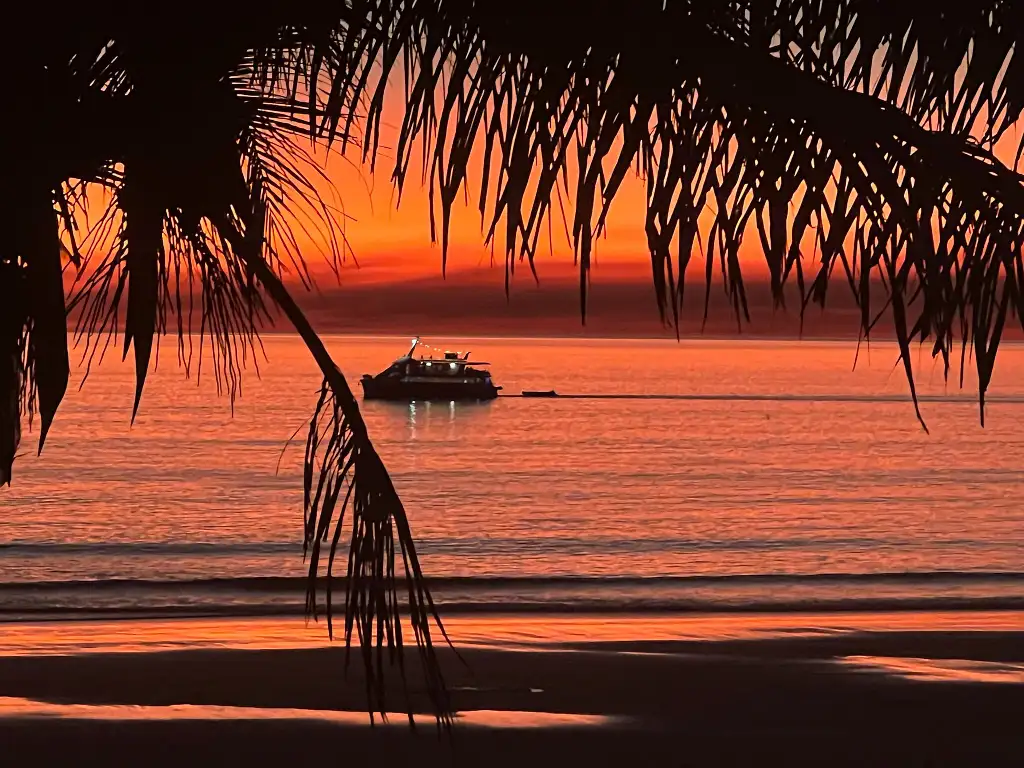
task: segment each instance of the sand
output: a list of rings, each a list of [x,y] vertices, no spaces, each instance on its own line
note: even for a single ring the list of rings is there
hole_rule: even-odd
[[[254,649],[225,648],[163,652],[0,657],[0,761],[4,765],[342,765],[370,759],[373,765],[572,766],[797,765],[1003,765],[1024,763],[1024,683],[1024,632],[902,631],[754,640],[573,643],[559,648],[462,648],[468,669],[446,652],[444,660],[455,703],[460,710],[560,713],[605,716],[598,724],[540,725],[495,728],[462,723],[449,743],[429,726],[411,733],[405,724],[371,729],[358,721],[331,722],[314,711],[360,710],[365,698],[357,669],[344,678],[342,648]],[[925,673],[932,666],[948,674],[904,676],[867,671],[872,657],[894,657]],[[156,709],[49,708],[40,702],[71,705],[145,705]],[[1005,681],[984,683],[986,669]],[[422,709],[424,699],[413,691],[414,704]],[[840,659],[860,657],[859,667]],[[182,711],[181,704],[209,707]]]

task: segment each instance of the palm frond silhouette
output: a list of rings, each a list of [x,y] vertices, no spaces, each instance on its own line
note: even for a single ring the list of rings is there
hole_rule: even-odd
[[[1014,129],[1024,105],[1023,9],[1007,1],[894,6],[877,0],[587,1],[351,0],[296,10],[277,9],[219,20],[190,5],[156,22],[132,7],[86,11],[75,6],[23,22],[47,35],[12,35],[4,51],[10,103],[26,106],[0,123],[5,177],[0,202],[0,482],[9,482],[24,419],[38,417],[40,450],[68,385],[67,311],[77,310],[76,333],[90,354],[102,354],[118,331],[135,360],[137,413],[155,344],[170,333],[188,366],[193,335],[211,346],[215,376],[232,397],[262,325],[279,309],[303,338],[325,378],[308,433],[305,462],[305,546],[314,578],[325,546],[330,574],[349,518],[344,637],[361,648],[372,710],[385,712],[385,667],[401,663],[403,602],[409,614],[434,713],[447,725],[451,709],[432,644],[432,621],[440,624],[418,562],[407,516],[342,374],[293,298],[291,285],[309,285],[308,268],[291,229],[297,213],[319,224],[332,260],[340,258],[344,237],[304,141],[321,142],[378,164],[386,91],[393,88],[405,106],[390,171],[401,191],[421,150],[431,198],[432,234],[446,253],[456,197],[468,191],[477,199],[487,239],[502,249],[509,273],[522,261],[533,267],[541,235],[560,218],[577,256],[584,313],[594,244],[626,176],[638,171],[646,183],[645,225],[658,304],[665,320],[676,323],[685,306],[684,277],[695,255],[704,262],[704,307],[717,270],[738,318],[749,319],[740,253],[748,240],[764,254],[777,303],[794,281],[801,306],[825,305],[830,284],[846,285],[858,303],[865,338],[883,314],[891,318],[913,394],[912,342],[928,342],[949,373],[959,346],[961,370],[969,356],[977,367],[982,406],[1005,324],[1022,318],[1024,191],[1017,169],[1023,146]],[[483,176],[468,190],[473,157],[483,157]],[[78,278],[68,300],[62,275],[69,268]],[[317,610],[316,581],[310,578],[309,611]],[[396,552],[404,561],[404,579],[396,575]],[[97,218],[96,196],[110,203]],[[80,231],[88,208],[93,228]],[[115,246],[96,250],[107,234]]]

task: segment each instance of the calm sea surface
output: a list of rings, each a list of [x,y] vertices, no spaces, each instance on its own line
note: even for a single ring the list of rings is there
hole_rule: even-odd
[[[488,404],[363,404],[366,420],[409,511],[425,568],[449,610],[756,608],[1024,604],[1024,348],[1006,345],[1000,353],[983,430],[969,370],[963,392],[923,353],[918,368],[929,435],[917,423],[893,346],[874,344],[853,370],[855,343],[462,339],[428,340],[485,359],[506,393],[553,388],[564,394],[648,396],[542,400],[507,397]],[[137,423],[130,428],[133,368],[111,355],[63,405],[43,456],[35,458],[29,434],[11,488],[0,490],[0,610],[8,616],[67,610],[266,613],[295,611],[302,601],[301,511],[301,443],[280,452],[314,406],[320,378],[303,347],[291,336],[269,336],[258,376],[251,368],[233,412],[208,375],[187,380],[174,364],[174,344],[164,345],[159,369],[151,376]],[[379,371],[408,348],[409,339],[332,337],[328,345],[353,385],[362,373]]]

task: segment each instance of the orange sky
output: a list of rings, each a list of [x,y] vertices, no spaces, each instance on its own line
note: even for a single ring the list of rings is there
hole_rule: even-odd
[[[309,239],[307,257],[316,277],[318,293],[298,298],[315,316],[320,330],[386,330],[404,333],[429,333],[436,317],[447,332],[523,333],[580,331],[578,274],[573,263],[573,253],[559,221],[553,225],[553,251],[542,237],[537,265],[541,285],[536,285],[525,263],[517,271],[509,298],[504,295],[504,260],[502,244],[497,242],[495,259],[485,242],[475,194],[479,188],[482,163],[478,155],[471,164],[469,201],[456,203],[451,230],[447,281],[441,278],[441,248],[431,243],[428,195],[420,176],[419,157],[414,157],[400,207],[390,178],[399,111],[389,107],[382,135],[376,176],[360,160],[360,148],[352,145],[345,157],[334,151],[326,159],[325,171],[336,186],[345,215],[344,230],[354,258],[347,258],[339,283],[316,254],[317,246]],[[591,279],[593,288],[589,311],[592,332],[662,335],[666,332],[659,321],[650,274],[650,263],[644,229],[645,182],[631,173],[620,189],[607,220],[607,235],[596,243]],[[699,331],[703,296],[703,260],[695,256],[688,277],[687,313],[693,332]],[[764,305],[755,313],[754,324],[788,335],[800,329],[792,317],[781,325],[772,319],[771,303],[762,286],[751,286],[751,303]],[[751,283],[767,275],[756,233],[745,240],[745,275]],[[831,320],[819,330],[822,335],[855,333],[856,322],[837,317],[838,327]],[[735,323],[727,306],[708,330],[722,333],[735,331]],[[842,313],[851,311],[837,290],[829,303]],[[1013,135],[999,153],[1005,162],[1012,159]]]
[[[394,103],[386,107],[377,172],[372,178],[367,167],[360,164],[359,147],[351,148],[344,158],[332,152],[325,169],[340,192],[347,217],[345,230],[356,259],[349,261],[342,277],[351,285],[400,282],[436,276],[441,273],[441,248],[431,243],[428,195],[420,176],[419,155],[411,162],[409,177],[399,208],[390,176],[394,156],[387,148],[394,145],[401,113]],[[650,263],[644,226],[645,182],[634,174],[629,174],[616,196],[608,218],[606,237],[596,243],[593,282],[650,281]],[[492,264],[490,247],[486,246],[475,194],[479,188],[482,164],[479,154],[472,161],[469,184],[470,201],[456,203],[451,229],[448,271],[503,285],[503,255],[500,241]],[[542,237],[537,261],[541,280],[574,280],[573,253],[558,220],[553,226],[553,253],[549,251]],[[743,258],[747,278],[755,279],[768,276],[756,233],[745,239]],[[1019,136],[1011,130],[995,152],[1005,163],[1012,164]],[[690,264],[697,281],[703,279],[703,265],[698,258]],[[524,265],[522,285],[532,281]],[[702,221],[709,225],[711,215],[706,211]]]
[[[381,331],[404,333],[463,333],[657,335],[671,333],[660,323],[652,286],[644,220],[646,200],[645,182],[634,174],[628,175],[611,208],[605,237],[596,243],[587,329],[580,326],[578,280],[571,247],[558,220],[553,226],[553,252],[542,237],[537,262],[540,284],[536,284],[525,263],[517,272],[508,298],[504,292],[504,258],[501,241],[497,245],[494,260],[485,242],[475,192],[479,188],[482,162],[478,156],[470,169],[470,201],[456,203],[451,230],[447,280],[441,278],[441,248],[431,243],[428,195],[421,180],[419,158],[413,160],[400,207],[390,177],[394,155],[382,148],[375,177],[360,162],[358,147],[344,157],[332,152],[326,170],[341,194],[346,216],[346,236],[355,255],[343,268],[340,286],[328,271],[318,274],[319,294],[301,299],[322,330]],[[765,281],[767,271],[756,232],[747,234],[743,256],[753,323],[742,332],[792,336],[800,332],[795,292],[788,313],[774,312]],[[811,310],[802,331],[809,336],[856,336],[859,317],[843,286],[831,292],[828,313]],[[701,333],[704,261],[696,253],[689,272],[684,333]],[[716,335],[736,333],[736,322],[719,289],[712,289],[712,311],[706,332]],[[1012,162],[1017,136],[1010,135],[996,153],[1006,162]],[[382,146],[394,145],[396,114],[382,132]]]
[[[327,165],[328,174],[342,195],[346,219],[346,235],[360,267],[346,270],[346,276],[359,282],[388,282],[441,274],[441,247],[431,244],[428,194],[418,172],[411,173],[399,206],[390,177],[392,156],[383,149],[375,177],[370,175],[368,167],[357,164],[358,152],[351,152],[348,159],[333,153]],[[620,279],[627,273],[635,279],[646,279],[650,268],[644,225],[645,193],[643,181],[633,177],[622,187],[608,220],[608,236],[597,244],[595,280],[604,265]],[[471,196],[469,203],[456,203],[451,227],[448,272],[471,272],[486,280],[503,281],[503,253],[499,242],[492,269],[491,249],[486,245],[475,197]],[[573,253],[563,231],[555,224],[552,251],[542,239],[538,262],[539,276],[567,277],[572,275]],[[480,163],[478,158],[473,167],[478,172],[471,179],[471,189],[479,186]]]
[[[340,193],[346,217],[345,234],[355,256],[343,267],[340,283],[312,259],[320,294],[298,297],[318,329],[407,333],[468,333],[530,335],[672,335],[660,322],[651,277],[651,266],[645,231],[646,183],[631,173],[620,189],[607,220],[607,234],[594,245],[587,328],[581,324],[577,267],[561,221],[554,222],[550,247],[546,237],[541,237],[537,259],[538,283],[525,263],[517,265],[509,297],[505,295],[504,250],[500,239],[493,250],[486,243],[476,199],[483,165],[479,154],[472,160],[469,180],[470,200],[456,202],[450,233],[447,278],[442,278],[441,245],[431,243],[428,193],[422,180],[420,156],[414,158],[399,206],[391,178],[397,111],[393,110],[391,123],[383,128],[376,175],[359,162],[359,148],[350,148],[345,158],[333,152],[326,162],[327,173]],[[736,325],[726,309],[714,331],[731,333]],[[693,320],[700,320],[696,301],[703,298],[701,289],[691,291]],[[751,274],[764,273],[755,251]],[[703,279],[701,262],[692,277],[695,287]]]

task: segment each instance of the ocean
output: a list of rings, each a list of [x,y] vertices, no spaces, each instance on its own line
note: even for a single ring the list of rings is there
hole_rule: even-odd
[[[880,341],[858,351],[855,343],[742,340],[426,339],[485,360],[505,396],[532,388],[580,396],[555,399],[502,398],[485,404],[361,404],[370,432],[407,507],[423,563],[443,612],[630,612],[1003,608],[1024,607],[1024,347],[1005,344],[997,364],[983,429],[969,366],[963,389],[922,351],[916,365],[927,434],[916,419],[894,344]],[[113,353],[66,399],[41,457],[27,433],[12,487],[0,490],[0,618],[90,615],[271,615],[301,613],[303,604],[301,440],[286,446],[315,404],[320,377],[297,338],[270,334],[263,339],[267,358],[248,370],[235,406],[217,390],[210,366],[187,380],[175,364],[175,344],[166,342],[132,427],[133,368]],[[362,373],[376,373],[409,348],[409,338],[334,337],[326,342],[353,386]]]

